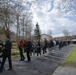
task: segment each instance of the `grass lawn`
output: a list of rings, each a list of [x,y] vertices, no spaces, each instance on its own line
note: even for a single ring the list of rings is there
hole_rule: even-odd
[[[63,64],[63,66],[69,66],[76,67],[76,45],[75,45],[72,51],[68,57]]]
[[[16,55],[12,55],[12,58],[20,58],[20,54]],[[23,53],[24,56],[26,56],[26,53]]]
[[[12,58],[20,58],[20,53],[16,42],[12,43]],[[26,54],[27,53],[23,53],[25,57]]]

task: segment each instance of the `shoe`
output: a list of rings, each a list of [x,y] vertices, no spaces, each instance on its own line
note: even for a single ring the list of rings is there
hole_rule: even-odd
[[[31,60],[28,60],[28,62],[31,62]]]
[[[8,69],[6,70],[13,70],[10,68]]]
[[[31,60],[27,60],[26,62],[31,62]]]
[[[23,61],[25,58],[24,56]]]
[[[2,71],[0,67],[0,73],[4,72],[3,71],[3,69]]]
[[[25,57],[23,57],[22,61],[24,61]]]
[[[3,72],[1,71],[0,71],[1,74]]]
[[[19,61],[23,61],[21,58]]]

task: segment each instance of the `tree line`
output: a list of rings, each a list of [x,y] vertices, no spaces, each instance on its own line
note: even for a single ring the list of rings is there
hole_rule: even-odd
[[[20,38],[21,35],[22,37],[27,39],[27,38],[31,36],[32,28],[32,16],[33,18],[32,13],[31,11],[27,9],[28,8],[23,5],[23,0],[1,0],[0,3],[0,26],[3,30],[5,34],[5,35],[9,35],[10,37],[10,30],[14,30],[15,33],[16,31],[16,39],[19,40]],[[27,4],[26,0],[25,3],[26,4]],[[35,31],[37,31],[36,28]]]

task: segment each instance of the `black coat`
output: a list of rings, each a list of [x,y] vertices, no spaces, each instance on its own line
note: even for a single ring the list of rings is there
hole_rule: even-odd
[[[3,48],[3,43],[4,42],[0,41],[0,52],[2,52]]]
[[[27,47],[26,50],[27,52],[31,52],[32,50],[32,42],[30,41],[28,41],[26,47]]]
[[[41,45],[39,41],[37,44],[37,52],[40,53],[41,51]]]
[[[8,39],[5,43],[5,48],[3,52],[4,52],[4,55],[11,55],[11,54],[12,42],[9,40]]]

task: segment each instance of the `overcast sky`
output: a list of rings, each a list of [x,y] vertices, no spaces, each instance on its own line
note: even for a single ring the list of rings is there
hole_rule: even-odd
[[[52,31],[52,36],[62,36],[63,34],[63,32],[62,32],[65,28],[67,30],[72,34],[76,34],[76,0],[38,0],[38,2],[34,4],[33,5],[30,10],[33,12],[33,23],[34,25],[38,22],[42,33],[48,34],[49,31]],[[32,5],[29,3],[30,1],[36,1],[34,0],[26,0],[29,1],[28,3],[28,6]]]
[[[39,24],[41,31],[41,33],[44,34],[52,33],[52,36],[63,36],[63,30],[68,30],[71,34],[75,34],[76,36],[76,0],[22,0],[26,2],[24,3],[23,1],[24,9],[27,8],[28,11],[32,12],[33,19],[32,17],[33,22],[33,26],[35,26],[38,21],[38,25]],[[39,2],[36,2],[37,1]]]

